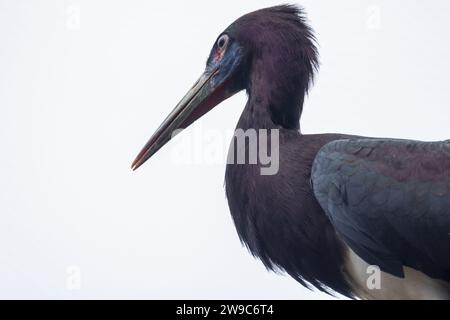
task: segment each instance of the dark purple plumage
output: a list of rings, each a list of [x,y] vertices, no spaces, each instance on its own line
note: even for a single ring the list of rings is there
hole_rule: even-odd
[[[293,130],[280,128],[280,165],[278,174],[274,176],[260,176],[259,165],[248,165],[228,164],[226,170],[226,192],[230,209],[240,238],[254,255],[260,258],[268,269],[285,271],[302,284],[307,286],[307,282],[322,290],[329,291],[329,288],[347,296],[353,295],[341,271],[343,250],[332,225],[315,198],[310,183],[310,174],[313,161],[320,147],[331,141],[345,137],[336,135],[318,135],[304,136]],[[238,128],[244,124],[241,117]]]
[[[318,66],[318,57],[313,34],[301,10],[294,6],[285,5],[255,11],[238,19],[221,34],[212,49],[204,74],[157,130],[132,164],[133,169],[137,168],[169,141],[174,130],[186,127],[222,101],[241,90],[247,90],[248,100],[236,129],[279,129],[279,169],[276,175],[261,175],[262,163],[250,164],[238,164],[236,158],[243,147],[248,158],[249,145],[239,147],[234,136],[230,149],[235,158],[229,158],[225,178],[228,203],[240,238],[254,256],[259,257],[268,269],[285,271],[305,286],[311,285],[329,293],[338,292],[349,297],[356,296],[354,284],[345,266],[349,247],[365,262],[379,265],[382,270],[397,276],[403,276],[403,266],[409,266],[433,278],[450,282],[450,142],[423,142],[388,139],[373,139],[336,134],[302,135],[299,122],[302,111],[304,99]]]
[[[423,272],[432,277],[450,282],[450,141],[436,142],[425,142],[389,139],[355,139],[334,141],[328,144],[317,154],[312,171],[315,195],[329,217],[338,233],[353,250],[368,263],[379,266],[383,270],[400,277],[404,277],[403,266],[407,266]]]
[[[252,101],[251,108],[255,107],[252,103],[265,104],[270,115],[271,122],[266,125],[270,127],[274,125],[289,129],[298,129],[300,116],[302,111],[304,97],[314,77],[314,73],[318,67],[318,56],[313,33],[310,27],[306,24],[306,20],[301,9],[295,6],[285,5],[259,10],[243,16],[234,22],[225,32],[244,48],[246,58],[243,73],[246,77],[244,85]],[[261,108],[255,108],[254,112],[259,112]],[[262,116],[261,120],[265,121]]]
[[[303,106],[304,98],[318,65],[318,57],[312,32],[299,8],[292,6],[282,6],[260,10],[243,16],[230,26],[225,32],[248,50],[245,85],[249,98],[246,106],[237,125],[237,129],[270,129],[275,128],[280,130],[280,172],[274,176],[260,176],[259,165],[249,165],[228,164],[226,170],[226,192],[232,216],[241,239],[253,254],[261,259],[267,268],[284,270],[305,286],[308,282],[324,291],[329,288],[348,296],[352,295],[341,271],[342,260],[341,253],[342,249],[333,228],[314,197],[309,181],[312,162],[319,149],[328,142],[343,137],[336,135],[324,135],[302,136],[299,130],[299,121]]]
[[[393,232],[392,222],[403,223],[395,216],[386,220],[381,218],[387,209],[379,206],[375,209],[372,203],[360,200],[358,215],[352,215],[342,206],[334,206],[332,195],[334,186],[337,182],[329,177],[341,177],[352,186],[360,185],[351,191],[363,199],[375,192],[381,199],[389,198],[391,202],[383,204],[387,207],[397,205],[393,196],[395,192],[382,184],[378,186],[380,190],[368,187],[384,179],[400,179],[406,174],[409,179],[402,184],[402,197],[417,185],[418,171],[425,175],[425,179],[438,178],[450,181],[450,177],[443,175],[448,166],[442,158],[449,155],[441,151],[444,145],[409,141],[408,147],[427,149],[429,153],[423,153],[417,163],[408,161],[409,154],[402,144],[387,140],[371,139],[374,149],[384,147],[379,151],[370,150],[376,155],[385,154],[398,159],[383,164],[374,158],[370,164],[379,167],[379,171],[367,173],[362,169],[362,180],[369,176],[370,182],[353,181],[355,172],[342,172],[343,165],[337,159],[323,151],[318,155],[318,151],[326,145],[329,151],[334,141],[342,139],[353,139],[353,147],[357,149],[364,148],[355,137],[337,134],[313,135],[301,135],[299,125],[304,97],[318,65],[317,53],[312,32],[308,26],[300,9],[290,6],[282,6],[253,12],[240,18],[226,31],[250,51],[245,69],[248,78],[243,79],[249,98],[236,129],[263,128],[275,128],[280,130],[280,160],[279,173],[274,176],[260,176],[260,164],[249,165],[228,164],[226,170],[226,192],[231,212],[240,238],[254,255],[260,258],[267,268],[284,270],[304,285],[308,283],[326,292],[335,291],[347,296],[353,296],[347,277],[343,270],[344,256],[343,242],[349,246],[368,262],[379,265],[383,270],[399,276],[403,276],[402,265],[410,266],[431,276],[448,281],[450,276],[450,254],[444,255],[450,248],[450,216],[448,208],[443,209],[446,203],[445,197],[424,202],[423,206],[407,201],[401,204],[404,211],[409,206],[422,209],[410,215],[411,224],[395,225],[394,229],[407,229],[400,232]],[[437,233],[422,242],[422,248],[410,241],[420,233],[421,239],[434,229]],[[417,226],[418,216],[433,208],[435,212],[428,212],[427,221],[419,233]],[[330,163],[332,158],[336,163],[332,167],[315,165],[315,176],[310,175],[314,163]],[[364,221],[351,231],[344,224],[354,223],[363,217]],[[437,238],[443,246],[432,253],[432,244]],[[380,215],[377,225],[368,218],[363,216],[370,211],[373,218]],[[365,248],[367,232],[372,242],[370,248]],[[416,171],[423,162],[429,170]],[[445,190],[450,192],[450,183],[445,182]],[[379,238],[371,238],[378,232],[382,232]],[[321,168],[332,171],[325,174]],[[392,251],[386,249],[390,242]],[[312,188],[317,184],[318,191]],[[236,148],[234,140],[231,147]]]

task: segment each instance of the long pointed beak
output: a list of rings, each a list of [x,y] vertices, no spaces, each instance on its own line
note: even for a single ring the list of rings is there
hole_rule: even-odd
[[[206,70],[194,85],[177,105],[174,109],[167,117],[152,136],[132,163],[132,171],[138,168],[153,155],[163,146],[181,129],[187,128],[191,124],[218,104],[229,96],[224,84],[216,85],[214,79],[219,71],[219,66],[211,70]]]

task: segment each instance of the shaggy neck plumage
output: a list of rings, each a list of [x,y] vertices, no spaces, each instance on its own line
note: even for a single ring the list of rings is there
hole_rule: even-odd
[[[246,44],[249,52],[248,61],[245,68],[246,74],[246,88],[249,98],[242,120],[247,127],[271,128],[275,127],[298,131],[300,127],[299,122],[303,107],[304,98],[313,79],[314,74],[318,67],[318,56],[313,33],[307,24],[300,10],[290,6],[283,6],[271,9],[264,23],[255,23],[256,17],[250,15],[241,19],[241,25],[237,30],[245,29],[247,37],[239,40]],[[264,28],[265,24],[275,26],[271,29]]]
[[[274,65],[262,59],[258,59],[253,65],[249,78],[247,87],[248,101],[240,120],[238,127],[245,128],[265,129],[276,128],[281,128],[298,131],[300,130],[300,119],[303,107],[304,98],[307,90],[307,84],[303,78],[300,69],[294,70],[274,70],[267,66]]]

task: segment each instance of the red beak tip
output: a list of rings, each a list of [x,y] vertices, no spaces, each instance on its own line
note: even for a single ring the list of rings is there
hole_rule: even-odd
[[[134,160],[131,166],[131,170],[134,171],[140,166],[139,162],[137,160],[136,158],[135,162]]]

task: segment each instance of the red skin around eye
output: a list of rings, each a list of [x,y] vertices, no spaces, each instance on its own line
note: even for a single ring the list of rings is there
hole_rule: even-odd
[[[217,62],[221,60],[223,55],[223,51],[222,50],[218,48],[216,51],[215,56],[215,62]]]

